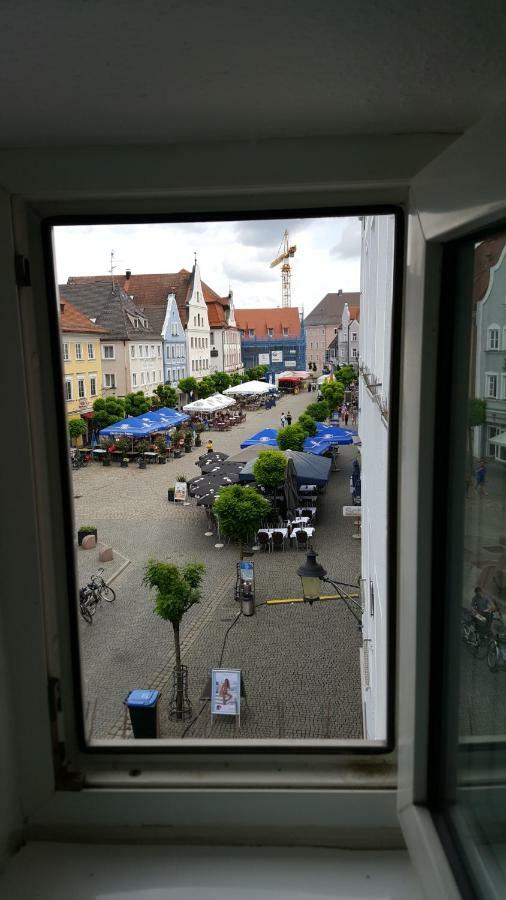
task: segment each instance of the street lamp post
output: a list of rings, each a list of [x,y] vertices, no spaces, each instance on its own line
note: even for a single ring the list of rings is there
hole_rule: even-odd
[[[301,578],[304,602],[308,602],[311,606],[316,601],[321,600],[321,587],[323,582],[329,584],[337,591],[337,598],[342,600],[357,621],[361,631],[362,626],[362,607],[347,591],[343,590],[343,585],[327,577],[327,573],[323,566],[318,563],[316,559],[317,553],[313,550],[308,550],[305,563],[298,568],[297,573]]]

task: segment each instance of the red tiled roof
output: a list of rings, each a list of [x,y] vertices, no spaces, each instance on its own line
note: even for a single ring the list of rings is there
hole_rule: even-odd
[[[489,285],[491,269],[496,265],[499,260],[504,247],[506,243],[506,235],[501,236],[488,239],[483,241],[475,250],[474,267],[473,301],[476,303],[482,300],[485,295]]]
[[[166,304],[168,294],[175,293],[176,301],[183,326],[187,325],[187,309],[186,305],[188,292],[193,274],[184,268],[176,273],[148,274],[131,275],[129,279],[119,277],[115,279],[127,294],[134,297],[135,303],[141,307],[158,306]],[[111,281],[111,275],[101,275],[99,276],[74,276],[69,279],[69,283],[81,283]],[[223,302],[217,293],[202,280],[202,287],[205,301],[209,304],[215,301]]]
[[[108,333],[106,329],[96,325],[67,300],[60,295],[60,330],[65,333],[92,333],[103,334]]]
[[[273,329],[273,338],[279,338],[284,337],[283,328],[288,328],[288,337],[300,337],[300,323],[299,312],[297,308],[272,308],[270,309],[235,309],[235,318],[238,328],[244,332],[247,339],[249,329],[254,329],[256,337],[268,337],[268,329]]]
[[[360,318],[360,307],[356,306],[349,306],[349,312],[351,321],[352,320],[357,320],[357,322]]]

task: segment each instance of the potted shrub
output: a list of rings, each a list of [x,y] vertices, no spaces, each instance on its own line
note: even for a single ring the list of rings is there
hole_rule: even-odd
[[[89,534],[93,534],[97,541],[97,530],[96,526],[83,525],[85,526],[80,526],[77,533],[79,546],[81,545],[84,537]]]
[[[170,502],[174,502],[175,491],[175,487],[171,487],[169,488],[168,489],[168,501]]]
[[[201,438],[201,434],[204,430],[204,425],[201,423],[197,423],[195,427],[196,436],[195,439],[195,446],[199,448],[202,444]]]
[[[103,466],[110,466],[111,462],[111,455],[108,451],[107,453],[108,454],[104,456],[102,462]]]
[[[193,440],[193,436],[191,431],[187,431],[185,435],[184,440],[184,447],[185,453],[190,453],[192,449]]]
[[[129,458],[127,457],[123,457],[123,458],[121,461],[121,467],[124,468],[128,467],[129,462]]]
[[[173,432],[172,437],[172,445],[174,449],[174,458],[180,458],[182,454],[181,440],[183,440],[183,435],[181,431],[177,429]]]

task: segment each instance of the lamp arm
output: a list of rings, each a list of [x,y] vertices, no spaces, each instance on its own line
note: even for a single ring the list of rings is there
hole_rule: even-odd
[[[325,583],[330,584],[337,592],[339,598],[342,599],[347,607],[359,624],[360,628],[362,627],[362,616],[363,612],[361,604],[356,600],[340,587],[340,583],[326,577],[321,579]],[[358,615],[356,611],[358,609],[361,615]]]

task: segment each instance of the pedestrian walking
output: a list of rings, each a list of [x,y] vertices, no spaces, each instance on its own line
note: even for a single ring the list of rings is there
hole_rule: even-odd
[[[349,425],[348,424],[349,414],[347,409],[346,409],[344,417],[345,426]]]
[[[209,453],[209,454],[213,452],[213,443],[212,439],[209,439],[207,442],[207,453]]]
[[[292,416],[290,411],[288,411],[286,417],[287,424],[290,426],[292,423]]]
[[[287,422],[285,414],[284,415],[284,411],[281,415],[280,422],[281,420],[281,428],[285,428]]]
[[[485,461],[482,457],[479,462],[478,466],[475,473],[475,492],[481,496],[486,495],[485,485],[487,468],[486,467]]]

